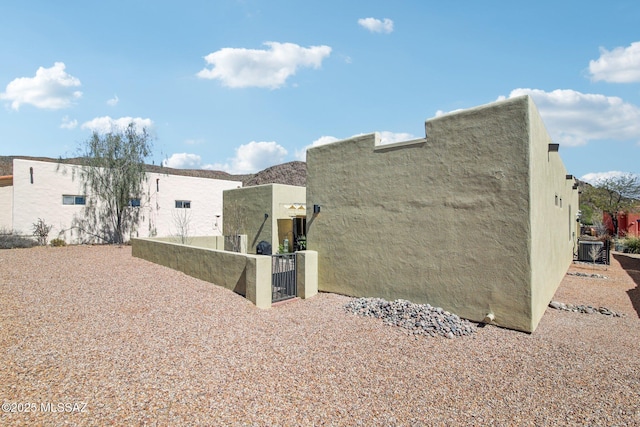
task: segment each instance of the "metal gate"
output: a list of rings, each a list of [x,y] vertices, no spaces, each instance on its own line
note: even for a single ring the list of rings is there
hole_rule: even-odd
[[[297,295],[296,270],[296,266],[295,253],[288,253],[284,254],[276,254],[272,255],[272,302],[277,302],[296,297]]]

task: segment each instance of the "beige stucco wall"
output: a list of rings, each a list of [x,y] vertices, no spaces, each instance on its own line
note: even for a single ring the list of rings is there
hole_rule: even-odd
[[[256,253],[256,245],[263,240],[270,242],[272,241],[272,197],[271,186],[267,185],[247,187],[236,189],[223,191],[223,210],[224,214],[223,231],[223,235],[236,234],[247,234],[247,253]],[[265,220],[265,214],[270,215]]]
[[[189,236],[184,244],[197,247],[220,250],[224,250],[225,241],[223,236]],[[175,243],[183,243],[181,238],[177,236],[172,236],[168,237],[157,237],[153,240]]]
[[[531,105],[526,96],[434,118],[426,122],[427,139],[381,146],[377,134],[366,135],[307,150],[307,248],[318,252],[319,290],[358,296],[374,296],[390,299],[402,298],[443,307],[471,320],[482,321],[487,313],[493,313],[497,324],[518,330],[532,331],[540,315],[540,303],[532,304],[533,287],[539,285],[538,265],[532,269],[532,262],[542,263],[545,242],[532,237],[532,203],[538,203],[529,186],[544,180],[542,174],[532,179],[531,155],[540,156],[547,148],[546,134],[536,121],[536,132],[529,132]],[[312,208],[315,203],[321,205],[321,213],[313,217]],[[546,289],[556,288],[559,282],[545,285]],[[544,222],[548,213],[543,213],[537,220]],[[558,278],[559,264],[551,276]]]
[[[13,186],[11,185],[9,186],[0,186],[0,230],[4,230],[11,231],[13,228],[12,214],[13,212]]]
[[[248,253],[255,253],[257,244],[263,240],[271,242],[273,253],[277,252],[279,243],[278,226],[278,219],[289,218],[289,210],[285,207],[295,203],[304,204],[306,196],[306,191],[305,187],[277,184],[267,184],[224,191],[223,195],[224,217],[224,233],[239,232],[248,236]],[[265,214],[269,215],[265,221]]]
[[[137,227],[131,232],[130,237],[165,236],[174,236],[179,234],[176,215],[188,214],[189,236],[221,235],[222,221],[222,191],[243,185],[239,182],[155,173],[148,173],[146,181],[143,186],[145,194],[141,199],[140,220]],[[78,166],[64,165],[58,169],[58,163],[37,161],[22,159],[13,159],[13,205],[12,218],[13,228],[28,233],[38,218],[44,219],[46,223],[53,226],[49,235],[50,239],[60,236],[70,243],[76,243],[84,240],[88,236],[80,237],[77,231],[71,228],[75,217],[82,217],[84,206],[62,205],[62,195],[83,195],[82,186],[74,170]],[[191,200],[191,209],[175,209],[175,200]],[[30,179],[30,168],[33,168],[33,184]]]
[[[258,307],[265,309],[271,307],[272,299],[272,258],[268,256],[236,253],[170,242],[162,238],[132,239],[132,255],[139,258],[175,269],[189,275],[225,288],[244,296]],[[299,298],[309,298],[317,294],[317,253],[313,251],[301,251],[296,253],[298,293]]]
[[[271,304],[271,258],[267,256],[240,254],[174,243],[152,239],[132,239],[132,255],[182,272],[196,278],[207,281],[231,290],[247,298],[260,308],[269,308]]]
[[[318,259],[318,253],[315,251],[305,250],[305,251],[296,251],[296,270],[297,296],[304,299],[317,295],[318,289],[318,269],[317,265]]]
[[[552,142],[533,102],[529,99],[530,125],[532,144],[532,151],[530,167],[531,181],[531,237],[532,293],[531,300],[533,316],[531,320],[533,330],[536,327],[573,259],[573,254],[577,240],[577,226],[576,217],[579,207],[578,189],[572,189],[575,179],[567,173],[558,151],[549,151],[549,146]]]

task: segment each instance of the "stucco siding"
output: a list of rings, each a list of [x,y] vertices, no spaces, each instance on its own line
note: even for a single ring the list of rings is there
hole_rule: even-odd
[[[531,170],[530,102],[527,96],[442,116],[426,122],[427,139],[381,146],[375,133],[309,149],[307,155],[307,202],[308,248],[318,252],[319,290],[358,296],[375,296],[390,299],[402,298],[443,307],[469,319],[480,321],[490,312],[494,315],[496,324],[525,331],[533,330],[532,293],[532,262],[539,262],[539,258],[532,258],[532,251],[544,242],[533,239],[530,213],[533,208]],[[322,205],[320,215],[312,216],[312,204]]]
[[[188,232],[189,236],[204,235],[220,235],[222,226],[222,194],[223,190],[242,186],[240,182],[154,173],[148,173],[147,178],[143,185],[144,193],[141,198],[140,215],[139,222],[130,233],[128,237],[166,236],[179,235],[178,222],[182,219],[188,223]],[[76,226],[76,220],[84,217],[84,205],[63,205],[63,195],[83,195],[90,199],[91,194],[84,194],[78,174],[78,166],[65,164],[58,167],[58,163],[17,159],[13,161],[13,213],[12,218],[13,228],[25,232],[31,231],[32,225],[40,217],[48,224],[53,226],[48,238],[61,237],[69,243],[76,243],[94,240],[86,233],[80,233]],[[175,200],[189,201],[191,207],[187,209],[176,209]]]
[[[13,229],[27,233],[32,229],[32,225],[40,218],[53,227],[49,234],[49,239],[56,238],[61,233],[71,228],[73,217],[81,214],[83,206],[77,205],[63,205],[63,195],[83,195],[80,183],[72,178],[74,166],[68,165],[65,170],[56,171],[57,163],[13,159],[13,180],[14,184],[13,205]],[[71,238],[71,232],[67,235]],[[33,182],[30,180],[33,175]]]
[[[13,214],[13,185],[7,186],[0,186],[0,230],[12,231],[13,226],[12,216]]]
[[[578,189],[573,189],[574,177],[567,177],[567,172],[561,160],[559,152],[549,148],[549,144],[553,143],[533,102],[528,98],[532,155],[530,164],[531,178],[531,192],[532,208],[530,212],[532,228],[531,238],[532,256],[531,286],[532,290],[532,331],[536,328],[563,277],[572,261],[577,237],[576,214],[579,208]]]
[[[286,206],[295,203],[304,204],[306,196],[306,191],[305,187],[294,186],[281,184],[267,184],[257,186],[247,187],[224,192],[225,225],[224,225],[225,235],[235,233],[248,235],[248,253],[255,253],[257,244],[263,240],[271,243],[273,252],[277,252],[279,243],[278,224],[278,219],[284,219],[289,218],[289,211]],[[266,219],[265,214],[269,215]]]
[[[274,253],[278,248],[279,244],[283,243],[285,238],[289,241],[289,250],[293,250],[294,235],[293,237],[292,219],[293,211],[288,207],[292,205],[304,205],[306,202],[306,188],[304,187],[280,184],[273,184],[273,198],[272,200],[274,225],[278,231],[273,237],[273,241],[272,246],[275,248]],[[302,212],[296,211],[298,215],[306,215],[306,211],[303,210]]]
[[[273,228],[273,218],[271,218],[272,202],[272,188],[268,185],[263,185],[225,191],[223,193],[224,217],[224,235],[243,234],[247,234],[247,253],[256,253],[256,245],[261,241],[272,242]],[[265,218],[265,213],[270,216]]]

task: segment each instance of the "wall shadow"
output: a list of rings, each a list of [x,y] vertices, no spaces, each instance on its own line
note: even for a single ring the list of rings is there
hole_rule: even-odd
[[[249,254],[249,250],[255,248],[258,242],[258,240],[265,226],[268,216],[265,216],[264,220],[260,226],[251,244],[250,248],[248,248],[247,247],[247,251]]]
[[[627,293],[636,312],[640,319],[640,258],[638,258],[619,253],[616,253],[612,255],[619,262],[621,266],[632,279],[636,285],[636,287],[627,291]]]
[[[246,297],[246,284],[247,280],[246,277],[247,273],[246,268],[246,266],[243,270],[241,275],[235,285],[233,291],[234,292],[244,297]]]

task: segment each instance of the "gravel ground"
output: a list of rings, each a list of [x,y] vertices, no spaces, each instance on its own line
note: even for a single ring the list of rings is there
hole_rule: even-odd
[[[385,325],[380,319],[353,315],[344,309],[350,298],[328,293],[262,310],[232,292],[131,256],[130,247],[80,247],[0,250],[0,425],[253,425],[264,426],[359,425],[367,426],[460,425],[640,425],[640,259],[614,254],[611,267],[573,265],[570,271],[603,274],[606,279],[567,275],[553,300],[566,303],[604,306],[626,317],[576,313],[549,308],[535,333],[527,334],[490,326],[479,328],[475,334],[453,338],[408,335],[404,329]]]

